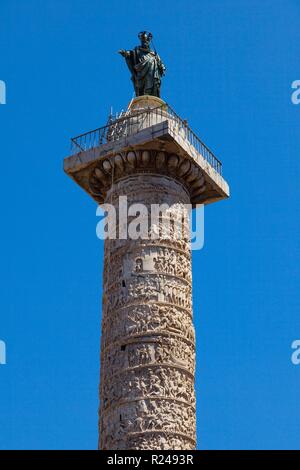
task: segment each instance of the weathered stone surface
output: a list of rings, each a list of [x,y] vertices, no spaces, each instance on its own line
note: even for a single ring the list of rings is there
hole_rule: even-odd
[[[124,177],[125,175],[142,172],[151,172],[159,169],[160,173],[172,176],[184,183],[189,192],[192,205],[212,203],[229,197],[229,186],[225,180],[209,163],[199,151],[192,145],[190,136],[191,131],[170,114],[161,99],[149,96],[136,98],[129,104],[129,125],[127,121],[126,136],[122,137],[122,123],[116,124],[120,127],[113,130],[121,135],[117,140],[113,139],[104,144],[86,151],[80,151],[64,160],[64,170],[92,197],[100,204],[104,202],[114,171],[114,178]],[[153,113],[149,113],[143,119],[137,113],[153,107]],[[98,180],[96,191],[93,185]]]
[[[195,445],[195,404],[194,381],[195,358],[194,329],[192,321],[191,258],[188,239],[179,240],[172,235],[168,238],[129,240],[105,240],[104,285],[101,359],[100,418],[100,435],[99,448],[106,449],[193,449]],[[134,174],[121,179],[108,191],[106,200],[117,207],[119,195],[127,195],[129,205],[142,201],[150,209],[151,204],[163,201],[175,206],[176,217],[189,201],[189,194],[181,183],[162,175],[147,174]],[[158,228],[150,225],[150,232]]]
[[[178,238],[174,230],[167,234],[163,216],[157,223],[150,223],[148,238],[128,239],[106,239],[103,278],[103,292],[99,429],[99,448],[115,450],[122,449],[170,449],[187,450],[195,448],[195,400],[194,381],[195,359],[195,337],[192,316],[192,282],[190,242],[189,237]],[[125,135],[122,120],[110,127],[105,144],[75,154],[65,160],[64,168],[68,175],[86,191],[99,204],[109,203],[115,206],[117,215],[116,225],[119,229],[119,216],[118,212],[119,196],[127,196],[128,204],[141,203],[150,208],[151,204],[167,204],[172,207],[174,217],[183,216],[187,225],[185,205],[207,204],[229,197],[229,187],[221,175],[192,144],[193,140],[186,125],[169,112],[163,101],[156,97],[147,96],[134,99],[129,106],[129,117]],[[158,107],[161,111],[147,114],[147,119],[141,121],[140,110]]]

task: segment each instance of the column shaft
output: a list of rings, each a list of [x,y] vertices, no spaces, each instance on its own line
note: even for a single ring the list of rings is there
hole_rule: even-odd
[[[194,381],[195,355],[194,330],[192,319],[191,256],[189,241],[186,237],[179,240],[173,225],[170,233],[164,233],[164,214],[157,224],[149,222],[148,239],[106,240],[103,279],[103,296],[102,323],[99,437],[99,449],[195,449],[195,404]],[[118,214],[119,196],[127,196],[128,206],[138,203],[145,204],[150,215],[151,204],[168,204],[171,208],[168,214],[177,216],[186,212],[183,206],[190,203],[189,194],[181,183],[165,175],[136,173],[118,180],[107,193],[106,202],[115,205]],[[156,238],[150,237],[155,232]]]

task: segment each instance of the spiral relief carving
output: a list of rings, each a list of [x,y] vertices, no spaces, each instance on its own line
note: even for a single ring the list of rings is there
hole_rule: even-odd
[[[157,232],[157,239],[117,240],[105,239],[104,282],[101,357],[100,411],[99,417],[100,433],[99,448],[104,449],[195,449],[195,398],[194,385],[195,353],[194,330],[192,319],[191,256],[188,238],[179,240],[170,233],[165,238],[162,219],[156,227],[149,225],[149,233]],[[180,162],[174,158],[170,160],[162,151],[153,160],[151,151],[137,156],[132,152],[125,161],[121,155],[117,162],[123,172],[125,164],[132,169],[132,173],[123,178],[118,178],[107,192],[106,200],[117,207],[119,195],[127,195],[129,204],[143,202],[149,209],[151,204],[165,202],[174,206],[177,214],[184,210],[184,205],[189,203],[190,197],[185,187],[181,182],[159,173],[159,168],[164,166],[168,160],[168,172],[180,169],[181,173],[188,173],[189,169],[180,167]],[[141,168],[148,168],[152,165],[157,173],[137,172]]]

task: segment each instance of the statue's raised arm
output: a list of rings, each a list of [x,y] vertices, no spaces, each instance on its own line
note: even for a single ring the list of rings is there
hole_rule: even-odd
[[[124,50],[125,49],[120,49],[118,52],[124,57],[126,58],[127,57],[130,55],[130,51]]]
[[[125,59],[128,67],[131,73],[131,78],[133,83],[136,96],[151,95],[160,97],[161,77],[165,74],[166,68],[165,66],[156,52],[151,50],[150,45],[152,34],[145,31],[142,31],[138,36],[141,42],[140,46],[135,47],[133,50],[126,50],[122,49],[118,51]]]

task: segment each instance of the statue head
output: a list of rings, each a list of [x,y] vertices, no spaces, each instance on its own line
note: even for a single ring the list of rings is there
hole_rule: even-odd
[[[139,33],[138,36],[141,42],[141,46],[148,49],[150,47],[150,43],[153,36],[151,32],[143,31]]]

